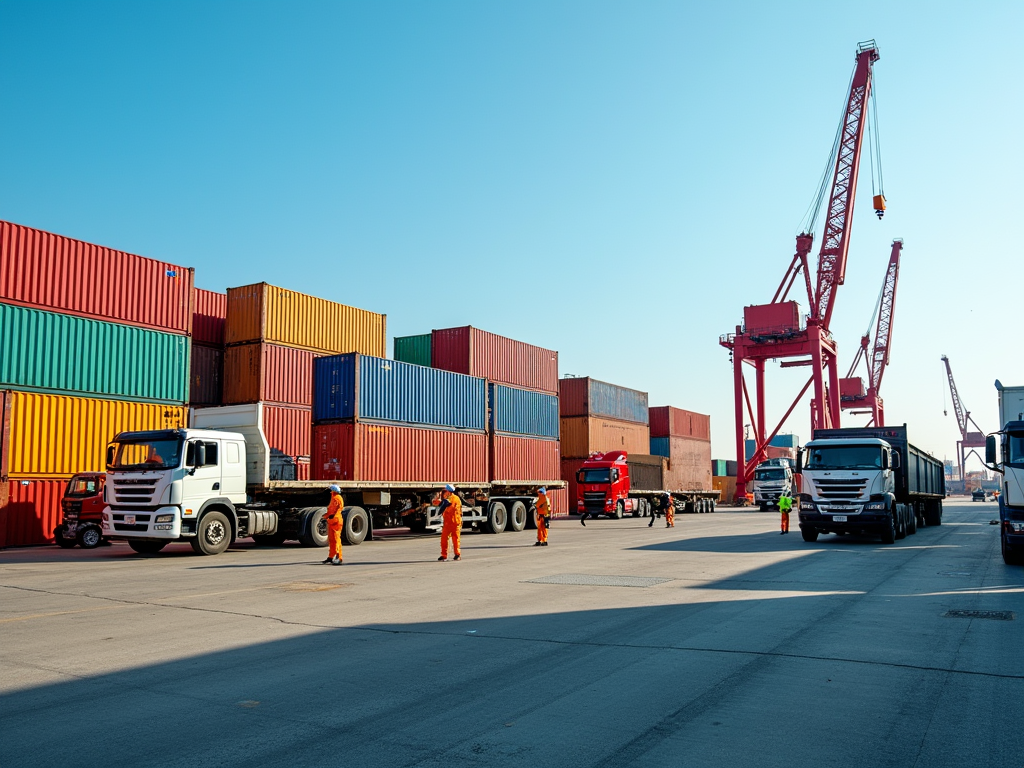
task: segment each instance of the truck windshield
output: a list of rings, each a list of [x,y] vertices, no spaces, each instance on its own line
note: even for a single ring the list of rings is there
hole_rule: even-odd
[[[150,441],[136,441],[116,443],[113,462],[108,467],[112,470],[150,470],[176,468],[181,465],[181,457],[182,441],[175,439],[163,439]]]
[[[1008,447],[1006,463],[1018,465],[1024,465],[1024,434],[1018,433],[1013,434],[1009,434],[1007,439]]]
[[[66,494],[67,496],[78,497],[90,497],[98,494],[100,486],[100,479],[94,476],[90,477],[84,477],[76,476],[70,480]]]
[[[581,482],[585,484],[610,483],[610,469],[604,468],[602,469],[585,469],[581,471]]]
[[[781,468],[774,468],[776,469],[756,470],[755,473],[755,481],[766,481],[785,480],[785,470]]]
[[[833,446],[811,447],[807,465],[807,469],[842,469],[865,468],[873,469],[882,467],[882,452],[880,446]]]

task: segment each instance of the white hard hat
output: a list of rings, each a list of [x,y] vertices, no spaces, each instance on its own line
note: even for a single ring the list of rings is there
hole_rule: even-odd
[[[339,486],[332,484],[329,488],[329,489],[332,493],[336,493],[340,494],[341,491]]]

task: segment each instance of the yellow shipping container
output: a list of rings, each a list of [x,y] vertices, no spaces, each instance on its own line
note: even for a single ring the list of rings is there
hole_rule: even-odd
[[[0,476],[11,479],[66,478],[78,472],[99,472],[105,470],[105,447],[121,431],[177,428],[187,426],[187,407],[45,394],[7,390],[0,392]]]
[[[380,357],[386,356],[386,315],[375,313],[263,283],[228,289],[225,344],[263,341],[328,354],[355,352]]]
[[[562,417],[560,421],[561,454],[563,458],[585,458],[593,452],[606,452],[618,450],[639,454],[649,454],[650,450],[649,426],[645,424],[596,417]]]
[[[735,500],[737,478],[730,476],[714,476],[712,479],[712,489],[721,491],[720,499],[720,503],[727,504],[732,504]]]

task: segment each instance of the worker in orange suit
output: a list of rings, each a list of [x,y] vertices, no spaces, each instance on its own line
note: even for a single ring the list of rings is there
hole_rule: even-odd
[[[663,495],[663,500],[666,523],[666,527],[674,527],[674,520],[675,506],[674,501],[670,493],[666,491]]]
[[[461,559],[460,541],[462,522],[462,501],[456,493],[453,485],[447,484],[442,492],[442,501],[440,507],[443,517],[441,548],[441,556],[437,559],[442,562],[447,560],[449,537],[451,539],[454,555],[453,560],[457,561]]]
[[[551,514],[551,509],[550,502],[546,493],[546,488],[542,487],[538,489],[538,495],[536,503],[537,535],[537,541],[534,546],[548,546],[548,533]]]
[[[343,515],[344,503],[338,485],[330,485],[331,498],[324,518],[327,522],[328,530],[329,556],[322,564],[342,565],[342,548],[341,537],[344,524]]]

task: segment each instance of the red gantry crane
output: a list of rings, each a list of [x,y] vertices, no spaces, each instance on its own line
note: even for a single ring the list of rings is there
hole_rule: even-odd
[[[961,434],[961,440],[957,441],[957,455],[961,481],[966,482],[965,463],[967,458],[972,454],[984,461],[975,449],[984,448],[986,440],[984,432],[971,416],[970,412],[965,409],[959,397],[951,369],[948,357],[944,355],[940,358],[944,363],[958,427]],[[969,431],[970,424],[974,426],[977,431]]]
[[[885,426],[883,401],[880,396],[881,384],[885,369],[889,362],[892,337],[892,325],[901,254],[903,245],[902,239],[895,239],[893,243],[881,293],[869,326],[877,321],[873,346],[867,333],[861,338],[861,344],[846,377],[840,380],[840,408],[856,414],[871,413],[871,419],[866,426]],[[867,388],[863,378],[853,375],[862,360],[868,370]]]
[[[807,259],[813,244],[812,229],[824,197],[828,175],[823,176],[806,230],[796,237],[796,252],[770,304],[744,307],[744,324],[720,339],[721,345],[731,350],[734,371],[735,433],[738,464],[737,497],[746,496],[746,484],[753,476],[754,467],[766,458],[766,449],[808,389],[813,388],[811,400],[811,429],[840,427],[840,393],[836,344],[829,330],[838,285],[844,283],[856,189],[871,90],[873,65],[880,57],[874,40],[858,44],[855,67],[843,114],[830,159],[832,181],[817,268],[816,284],[813,288]],[[781,367],[811,366],[811,376],[773,430],[767,428],[765,406],[765,367],[768,360],[782,358]],[[786,298],[801,274],[811,311],[804,325],[799,304]],[[751,460],[744,463],[744,410],[752,422],[756,446]],[[744,364],[754,368],[754,401],[753,406],[744,375]],[[884,194],[877,194],[873,204],[879,217],[885,210]]]

